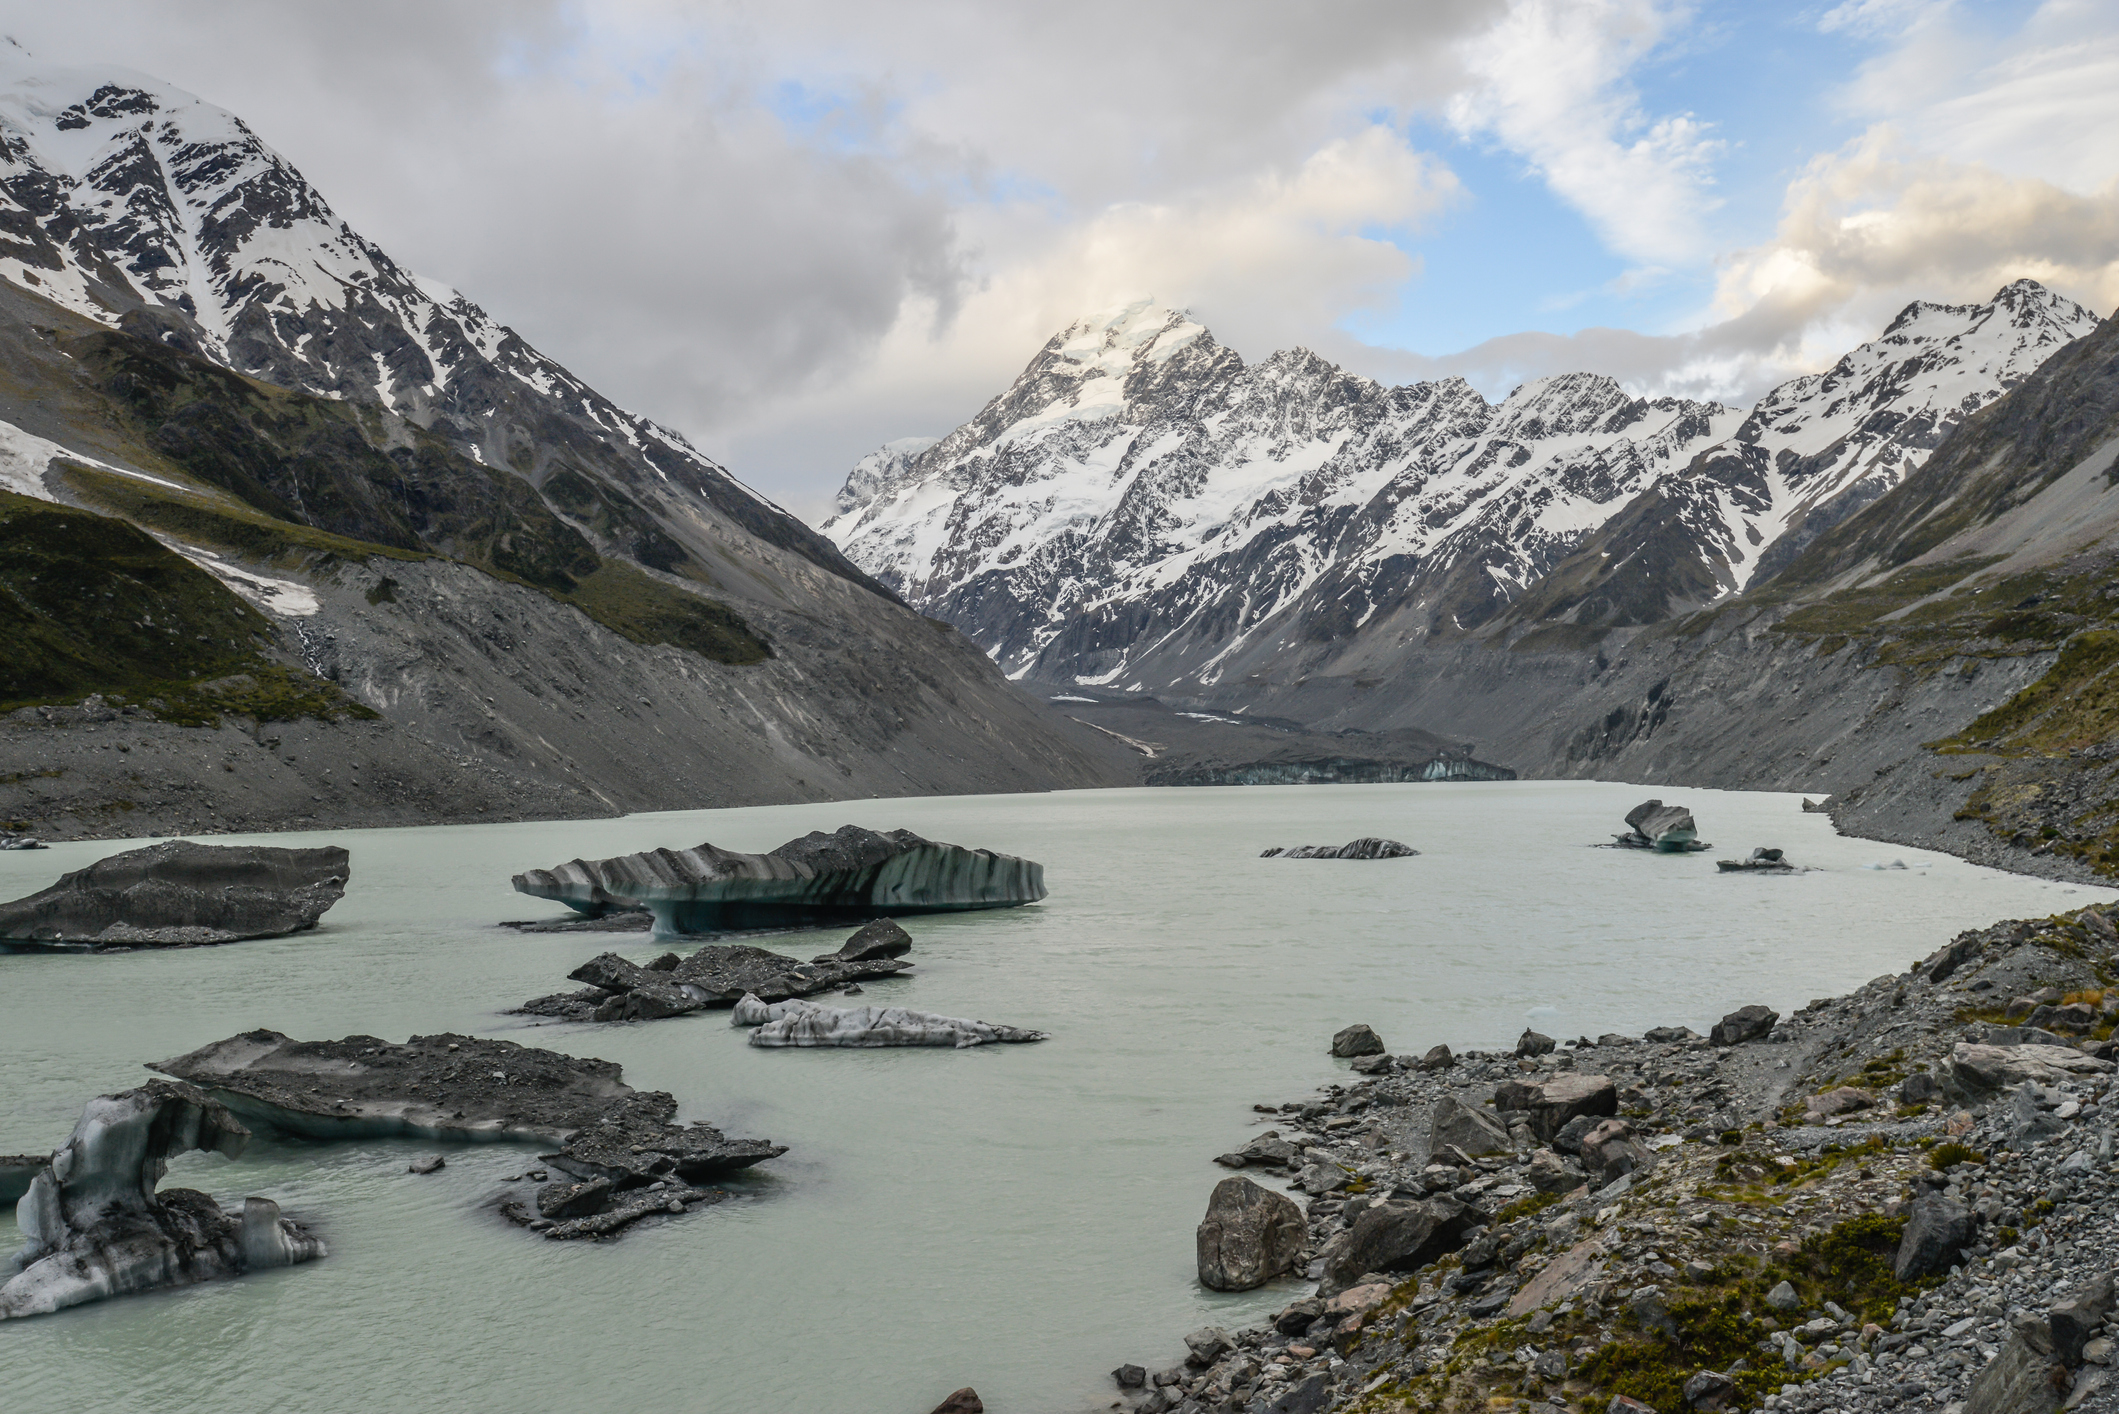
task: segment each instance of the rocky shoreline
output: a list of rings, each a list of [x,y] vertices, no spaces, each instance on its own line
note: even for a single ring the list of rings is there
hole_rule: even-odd
[[[2005,1414],[2119,1410],[2112,1276],[2119,1263],[2119,1165],[2114,1165],[2113,1022],[2119,1011],[2119,939],[2107,907],[1967,931],[1915,966],[1786,1016],[1745,1007],[1704,1038],[1680,1027],[1559,1042],[1527,1032],[1513,1052],[1390,1056],[1370,1029],[1353,1025],[1332,1040],[1351,1072],[1305,1101],[1256,1106],[1264,1130],[1216,1159],[1240,1176],[1222,1181],[1200,1235],[1202,1281],[1247,1273],[1234,1290],[1263,1285],[1276,1258],[1313,1283],[1261,1327],[1193,1331],[1178,1362],[1118,1367],[1116,1407],[1147,1414],[1546,1410],[1571,1414],[1821,1414],[1822,1410]],[[1270,1218],[1274,1202],[1293,1208],[1301,1227],[1286,1234]],[[1239,1246],[1248,1230],[1260,1259],[1247,1269]],[[1238,1197],[1262,1215],[1243,1228]]]

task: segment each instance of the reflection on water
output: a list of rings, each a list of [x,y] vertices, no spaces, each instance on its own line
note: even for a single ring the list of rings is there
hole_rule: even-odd
[[[1073,1411],[1108,1405],[1114,1364],[1173,1362],[1184,1330],[1251,1319],[1289,1300],[1289,1287],[1229,1297],[1195,1286],[1192,1230],[1255,1101],[1292,1099],[1344,1068],[1324,1053],[1334,1029],[1365,1020],[1397,1051],[1506,1044],[1532,1019],[1552,1035],[1710,1022],[1740,1003],[1793,1007],[1904,966],[1961,928],[2105,898],[1909,850],[1840,839],[1789,795],[1660,792],[1693,807],[1717,851],[1686,857],[1594,850],[1645,792],[1629,785],[1518,783],[1115,791],[790,806],[569,822],[261,837],[349,846],[353,882],[321,931],[298,938],[129,956],[0,956],[0,1153],[56,1146],[90,1095],[139,1083],[145,1063],[256,1026],[306,1038],[467,1031],[621,1061],[632,1084],[674,1092],[690,1117],[791,1145],[790,1154],[733,1184],[738,1200],[598,1246],[542,1243],[491,1213],[500,1180],[528,1168],[535,1151],[495,1145],[455,1149],[438,1175],[405,1173],[421,1144],[258,1145],[240,1162],[191,1155],[168,1179],[230,1199],[261,1192],[325,1232],[333,1255],[308,1267],[0,1326],[0,1372],[12,1406],[257,1414],[371,1414],[380,1407],[466,1411],[799,1409],[817,1414],[920,1414],[966,1383],[998,1410]],[[519,869],[704,840],[749,851],[849,822],[1015,853],[1044,862],[1052,896],[1034,908],[908,919],[917,969],[863,999],[1051,1031],[1040,1046],[836,1052],[750,1049],[722,1012],[631,1026],[529,1026],[499,1010],[566,985],[563,974],[607,946],[642,961],[661,950],[641,935],[517,935],[493,922],[558,912],[508,889]],[[0,856],[0,897],[17,897],[118,847],[105,842]],[[1265,861],[1260,849],[1375,834],[1423,851],[1399,861]],[[1775,878],[1716,875],[1714,857],[1774,845],[1822,872]],[[761,941],[801,958],[837,945],[835,931]],[[1896,858],[1931,868],[1864,870]]]

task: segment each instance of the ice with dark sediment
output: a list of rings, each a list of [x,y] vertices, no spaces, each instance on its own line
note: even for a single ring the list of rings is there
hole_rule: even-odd
[[[1048,1039],[1047,1033],[893,1007],[832,1008],[797,999],[768,1003],[748,994],[737,1003],[732,1013],[732,1025],[752,1028],[749,1045],[773,1048],[943,1046],[963,1048],[992,1043],[1025,1043]]]
[[[36,1170],[15,1210],[25,1246],[0,1273],[0,1320],[39,1315],[118,1295],[232,1277],[243,1272],[304,1262],[326,1255],[323,1242],[283,1216],[272,1199],[246,1197],[240,1217],[228,1214],[207,1194],[187,1189],[156,1190],[171,1158],[194,1149],[237,1158],[252,1136],[227,1108],[189,1085],[156,1079],[139,1088],[90,1100],[69,1139]]]
[[[590,916],[641,907],[653,913],[657,937],[939,912],[1011,907],[1037,902],[1045,896],[1042,866],[1035,861],[923,839],[909,830],[878,832],[848,825],[832,834],[814,832],[761,855],[727,851],[706,843],[688,850],[661,849],[599,861],[578,861],[514,876],[514,887],[525,894],[557,901]]]
[[[1665,805],[1658,799],[1650,799],[1631,809],[1624,818],[1629,832],[1613,836],[1615,847],[1650,850],[1668,853],[1698,852],[1710,849],[1711,844],[1697,840],[1697,826],[1689,810],[1681,806]]]
[[[1261,852],[1261,858],[1306,859],[1343,859],[1366,860],[1416,857],[1419,851],[1397,841],[1376,837],[1363,837],[1339,846],[1310,845],[1290,847],[1271,847]]]
[[[0,905],[0,947],[64,948],[185,946],[281,936],[310,929],[342,897],[349,873],[349,853],[337,846],[294,849],[259,846],[219,846],[174,840],[113,855],[65,875],[46,890]]]

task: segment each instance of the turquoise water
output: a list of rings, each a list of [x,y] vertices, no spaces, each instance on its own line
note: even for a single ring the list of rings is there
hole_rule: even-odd
[[[332,1255],[303,1268],[0,1325],[0,1384],[7,1408],[365,1414],[381,1409],[924,1412],[967,1383],[999,1414],[1106,1407],[1115,1364],[1173,1362],[1184,1330],[1253,1319],[1291,1299],[1292,1285],[1228,1297],[1194,1283],[1191,1233],[1219,1171],[1208,1160],[1245,1137],[1252,1102],[1296,1098],[1344,1069],[1324,1049],[1339,1026],[1368,1021],[1395,1051],[1506,1045],[1529,1022],[1556,1036],[1709,1022],[1757,1000],[1784,1010],[1901,968],[1962,928],[2112,897],[1981,869],[1948,857],[1840,838],[1788,795],[1674,792],[1729,855],[1772,844],[1823,871],[1790,878],[1717,877],[1711,859],[1590,849],[1646,791],[1616,784],[1515,782],[1123,791],[853,802],[563,822],[253,837],[279,843],[338,841],[352,850],[352,886],[316,934],[209,949],[112,956],[0,956],[0,1152],[47,1150],[63,1140],[86,1097],[140,1082],[143,1064],[255,1026],[308,1038],[469,1031],[622,1062],[633,1085],[672,1091],[692,1117],[792,1146],[723,1205],[597,1246],[545,1243],[493,1215],[500,1179],[528,1167],[533,1149],[454,1147],[440,1175],[404,1173],[425,1144],[257,1145],[240,1161],[192,1155],[168,1179],[232,1200],[263,1193],[323,1230]],[[499,1011],[550,990],[612,937],[516,935],[495,922],[553,913],[507,885],[521,868],[704,840],[751,851],[851,821],[1042,860],[1052,896],[1031,909],[908,919],[917,969],[864,999],[1050,1030],[1046,1044],[958,1051],[755,1051],[720,1013],[628,1026],[528,1025]],[[103,841],[0,856],[0,899],[29,892],[117,847]],[[1404,861],[1261,861],[1264,846],[1338,841],[1387,834],[1424,851]],[[802,958],[837,945],[841,931],[760,940]],[[631,935],[616,950],[642,958],[660,950]]]

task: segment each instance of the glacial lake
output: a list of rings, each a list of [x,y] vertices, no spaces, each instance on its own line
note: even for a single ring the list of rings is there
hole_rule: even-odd
[[[1368,1021],[1396,1052],[1508,1046],[1528,1022],[1557,1037],[1710,1022],[1745,1002],[1787,1010],[1906,966],[1961,929],[2114,896],[1977,868],[1947,856],[1839,837],[1793,795],[1519,782],[1150,790],[866,801],[543,823],[239,837],[280,844],[339,842],[352,850],[352,885],[315,934],[215,948],[105,956],[0,955],[0,1152],[46,1151],[64,1140],[87,1097],[140,1083],[143,1064],[254,1027],[310,1038],[465,1031],[619,1061],[635,1087],[673,1091],[688,1118],[791,1145],[789,1154],[730,1185],[738,1199],[601,1244],[553,1244],[509,1226],[492,1211],[501,1178],[534,1166],[528,1146],[448,1146],[441,1174],[406,1173],[430,1143],[255,1144],[241,1161],[188,1155],[166,1179],[231,1200],[266,1194],[327,1236],[330,1257],[305,1267],[0,1324],[0,1384],[7,1407],[237,1414],[630,1410],[920,1414],[967,1383],[999,1414],[1070,1414],[1109,1406],[1114,1365],[1174,1363],[1188,1329],[1252,1321],[1293,1299],[1296,1283],[1225,1297],[1196,1286],[1192,1234],[1220,1170],[1209,1161],[1253,1133],[1252,1103],[1299,1099],[1346,1068],[1325,1053],[1337,1027]],[[638,935],[518,935],[495,922],[554,914],[508,886],[522,868],[704,841],[751,851],[849,822],[1021,854],[1044,862],[1051,897],[1027,909],[909,919],[915,972],[868,986],[868,1000],[1050,1030],[1045,1044],[964,1050],[752,1050],[722,1011],[642,1025],[530,1025],[501,1009],[564,987],[568,970],[609,947],[642,960],[662,950]],[[1591,848],[1649,793],[1692,806],[1717,850],[1684,858]],[[123,846],[97,841],[0,856],[0,897],[17,897]],[[1372,834],[1405,840],[1420,858],[1368,862],[1260,860],[1260,849]],[[1797,877],[1718,877],[1712,860],[1765,843],[1820,869]],[[844,930],[754,940],[801,958],[836,946]],[[7,1211],[0,1249],[20,1245]]]

